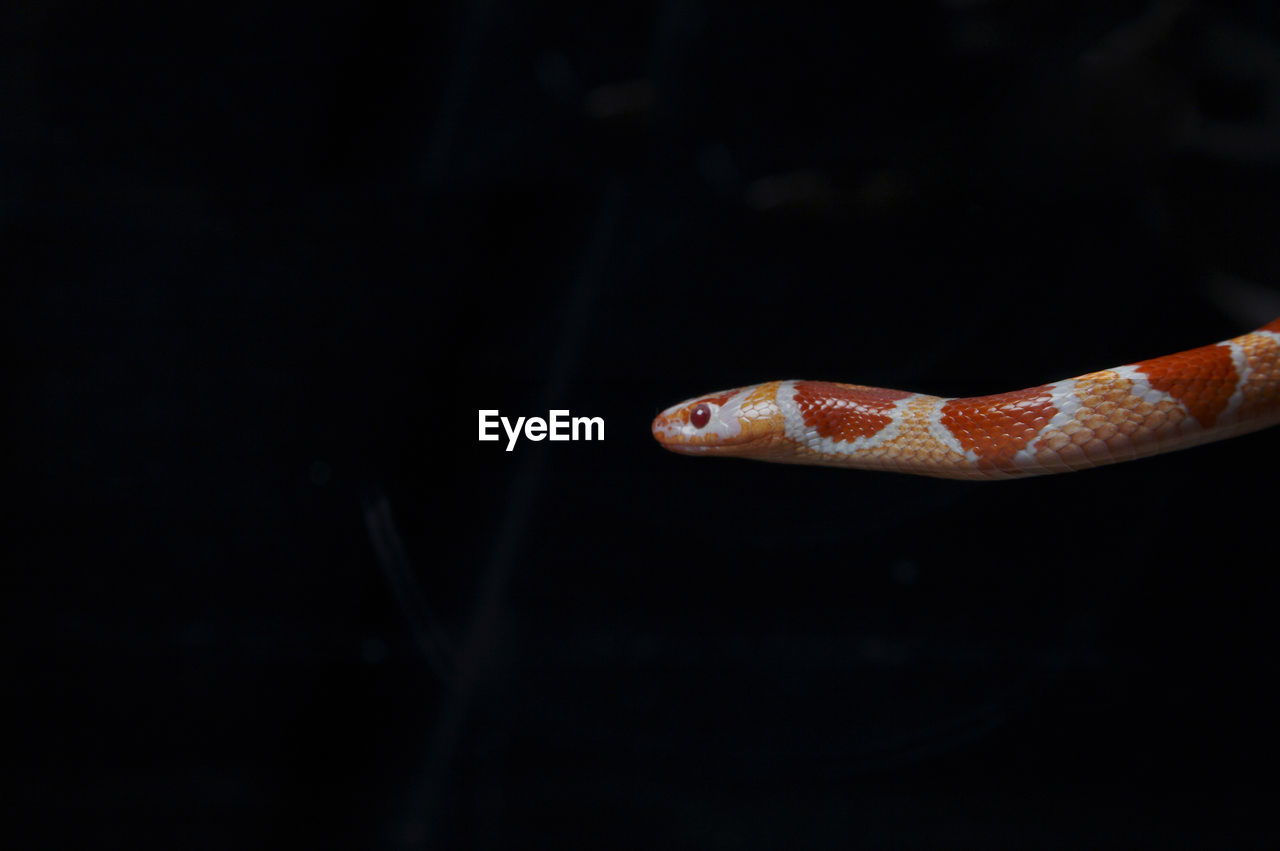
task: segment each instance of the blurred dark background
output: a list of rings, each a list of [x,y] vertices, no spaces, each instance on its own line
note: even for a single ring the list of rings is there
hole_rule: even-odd
[[[783,377],[839,380],[954,395],[1010,390],[1223,339],[1280,314],[1280,13],[1272,2],[925,2],[869,4],[841,13],[791,4],[710,2],[205,5],[54,3],[11,5],[0,27],[6,469],[12,503],[3,597],[11,665],[8,821],[23,847],[283,848],[1275,847],[1277,733],[1276,432],[1082,474],[985,485],[678,457],[661,452],[647,432],[657,410],[696,393]],[[534,417],[556,407],[606,420],[604,443],[478,443],[477,409]]]

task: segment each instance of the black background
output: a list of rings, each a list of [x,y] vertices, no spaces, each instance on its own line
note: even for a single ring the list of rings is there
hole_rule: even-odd
[[[11,660],[10,821],[29,847],[345,847],[1256,847],[1277,843],[1275,432],[1089,473],[992,484],[682,458],[661,452],[647,432],[657,410],[696,393],[784,377],[839,380],[953,395],[1004,391],[1219,340],[1266,320],[1280,272],[1280,15],[1270,2],[883,3],[841,13],[774,3],[473,3],[217,6],[195,13],[116,3],[15,5],[3,20],[6,459],[14,502],[4,594]],[[604,443],[478,443],[477,409],[534,417],[556,407],[606,419]]]

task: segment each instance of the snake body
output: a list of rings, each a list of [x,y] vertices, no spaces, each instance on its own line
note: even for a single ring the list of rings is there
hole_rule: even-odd
[[[796,380],[774,381],[695,397],[664,410],[652,423],[653,436],[667,449],[684,454],[741,457],[773,462],[882,470],[956,479],[997,479],[1074,471],[1177,450],[1250,432],[1280,423],[1280,318],[1252,332],[1211,345],[1017,391],[984,396],[953,398],[851,384]]]

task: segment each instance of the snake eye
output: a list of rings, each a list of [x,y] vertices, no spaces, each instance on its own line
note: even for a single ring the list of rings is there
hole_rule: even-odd
[[[701,403],[693,408],[690,415],[690,420],[694,427],[700,429],[706,426],[710,419],[710,410],[707,404]]]

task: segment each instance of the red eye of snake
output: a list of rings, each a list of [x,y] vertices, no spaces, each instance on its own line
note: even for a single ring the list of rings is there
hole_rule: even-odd
[[[690,420],[694,427],[700,429],[706,426],[710,419],[710,410],[707,404],[701,402],[691,411]]]

